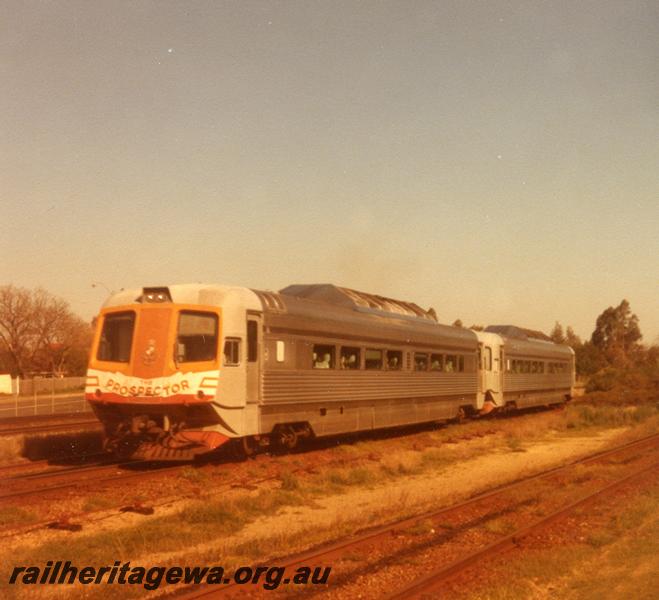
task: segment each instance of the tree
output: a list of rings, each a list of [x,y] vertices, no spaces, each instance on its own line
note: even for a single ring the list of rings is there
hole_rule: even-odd
[[[574,349],[575,353],[576,370],[578,375],[592,375],[599,371],[607,366],[607,362],[605,357],[601,350],[594,346],[591,342],[587,341]]]
[[[580,338],[574,332],[572,326],[567,326],[564,334],[562,326],[557,320],[550,336],[554,342],[569,345],[575,352],[575,362],[576,370],[578,375],[589,375],[593,374],[606,366],[606,362],[601,352],[589,342],[583,344]]]
[[[456,319],[453,323],[452,325],[455,327],[463,328],[463,324],[461,320],[460,319]]]
[[[484,329],[485,328],[481,325],[477,325],[475,324],[469,327],[469,329],[476,331],[483,331]]]
[[[638,322],[638,317],[631,312],[630,303],[623,299],[617,307],[609,307],[597,318],[596,327],[591,337],[591,343],[601,351],[610,365],[625,368],[636,356],[641,350],[639,342],[642,338]]]
[[[84,372],[84,365],[91,341],[91,328],[81,319],[72,313],[67,302],[51,295],[43,289],[29,290],[8,285],[0,287],[0,352],[5,368],[15,375],[23,377],[29,372],[41,371],[64,372],[75,362],[75,372]]]
[[[571,347],[576,350],[578,347],[582,346],[582,342],[580,338],[574,332],[571,326],[568,326],[566,330],[565,337],[565,343]]]
[[[29,348],[32,336],[32,301],[30,292],[25,289],[10,286],[0,286],[0,344],[2,348],[5,365],[11,370],[12,374],[23,374],[25,365],[29,362],[31,352]]]
[[[643,364],[650,374],[654,376],[656,380],[659,380],[659,345],[655,344],[646,349]]]
[[[565,338],[562,325],[557,321],[556,321],[554,326],[551,332],[549,337],[556,343],[561,344],[565,343]]]

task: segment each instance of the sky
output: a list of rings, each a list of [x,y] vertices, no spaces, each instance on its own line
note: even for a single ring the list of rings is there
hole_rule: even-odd
[[[514,324],[548,332],[556,320],[588,339],[598,314],[626,298],[639,318],[645,342],[659,342],[659,4],[655,1],[510,2],[426,1],[286,1],[282,2],[152,1],[113,2],[0,0],[0,265],[0,284],[43,288],[64,299],[86,320],[94,315],[111,289],[205,281],[276,290],[293,283],[332,283],[435,307],[441,323]]]

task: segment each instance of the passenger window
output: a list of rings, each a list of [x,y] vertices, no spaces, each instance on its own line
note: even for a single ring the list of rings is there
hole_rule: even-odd
[[[457,355],[446,355],[445,357],[444,370],[447,372],[453,372],[457,370]]]
[[[285,342],[281,340],[277,340],[276,343],[276,361],[279,362],[284,362],[285,358]]]
[[[414,371],[426,371],[428,368],[428,355],[424,353],[414,353]]]
[[[360,369],[360,361],[361,353],[360,348],[354,347],[341,347],[340,364],[340,369],[351,370],[355,370]]]
[[[331,345],[313,345],[313,369],[334,369],[335,360],[335,347]]]
[[[465,368],[464,360],[464,356],[458,356],[458,369],[456,369],[460,372],[464,372]]]
[[[177,362],[194,362],[215,360],[217,354],[218,316],[210,313],[182,311],[179,316],[177,339],[176,358]]]
[[[431,354],[430,363],[430,370],[433,371],[442,371],[442,355],[440,354]]]
[[[248,362],[256,362],[258,357],[258,325],[256,321],[252,320],[247,320],[247,342]]]
[[[387,350],[387,370],[402,370],[402,352],[400,351]]]
[[[365,368],[371,370],[382,369],[383,363],[383,354],[382,350],[376,349],[366,349],[365,354]]]
[[[225,366],[236,366],[240,364],[240,338],[227,338],[225,341],[223,353]]]

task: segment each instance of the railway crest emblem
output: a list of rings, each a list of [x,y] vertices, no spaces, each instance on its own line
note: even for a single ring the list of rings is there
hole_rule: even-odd
[[[154,339],[149,339],[145,350],[142,356],[142,360],[145,365],[152,365],[156,358],[156,347]]]

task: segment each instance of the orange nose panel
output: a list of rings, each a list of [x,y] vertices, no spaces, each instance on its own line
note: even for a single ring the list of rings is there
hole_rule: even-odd
[[[139,312],[135,342],[135,352],[133,362],[133,374],[138,377],[145,378],[159,377],[169,374],[168,361],[173,350],[169,345],[169,329],[171,321],[172,308],[144,308]]]

